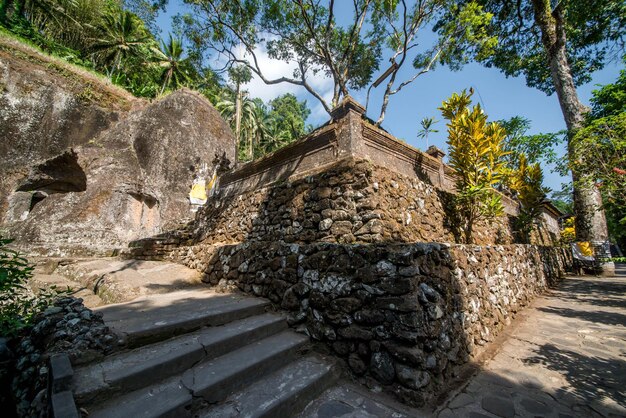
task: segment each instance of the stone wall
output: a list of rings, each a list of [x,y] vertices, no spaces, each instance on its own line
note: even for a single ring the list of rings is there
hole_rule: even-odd
[[[421,151],[394,137],[383,129],[370,123],[364,115],[365,109],[348,96],[332,113],[332,120],[307,136],[263,158],[244,164],[233,171],[223,175],[220,180],[221,196],[237,195],[271,186],[294,177],[302,177],[314,172],[318,172],[347,158],[370,161],[375,165],[412,178],[416,177],[440,190],[451,193],[455,192],[455,171],[443,162],[442,157],[446,154],[432,155]],[[518,213],[517,202],[505,195],[501,195],[505,213],[515,217]]]
[[[166,258],[170,250],[178,245],[236,243],[251,240],[281,241],[301,243],[326,242],[349,243],[396,242],[462,242],[458,218],[452,205],[454,193],[454,171],[440,160],[442,153],[431,155],[422,152],[397,139],[364,119],[357,104],[348,98],[333,115],[335,119],[308,136],[268,156],[241,166],[221,176],[217,192],[184,230],[171,231],[152,238],[133,241],[131,255],[142,258]],[[516,242],[513,218],[518,214],[518,203],[502,194],[505,215],[489,223],[475,225],[474,242],[480,245],[506,244]],[[559,236],[545,226],[558,225],[558,209],[546,212],[532,243],[551,246]]]
[[[179,261],[204,272],[203,281],[225,288],[237,288],[247,293],[268,298],[280,309],[289,312],[289,323],[324,344],[338,356],[344,359],[354,373],[366,380],[373,379],[404,401],[420,406],[442,389],[447,381],[459,372],[459,367],[471,359],[509,323],[516,312],[530,303],[534,296],[561,277],[570,261],[566,251],[558,248],[523,245],[489,246],[472,246],[437,244],[359,244],[353,245],[330,243],[296,244],[249,241],[241,244],[216,247],[211,245],[181,248],[173,253]]]
[[[226,289],[236,289],[272,300],[276,308],[289,312],[289,323],[341,357],[359,378],[392,392],[405,402],[420,406],[439,393],[450,379],[510,322],[515,313],[563,274],[570,261],[564,249],[515,244],[511,218],[517,211],[516,203],[504,197],[507,215],[475,227],[476,247],[432,242],[459,242],[460,235],[453,207],[453,174],[440,160],[424,155],[369,124],[349,104],[342,114],[335,114],[335,121],[313,135],[266,158],[245,165],[221,177],[218,192],[186,227],[133,243],[127,254],[133,258],[170,259],[202,272],[204,282]]]
[[[71,297],[65,297],[59,299],[34,320],[33,326],[23,335],[11,343],[15,357],[13,365],[8,364],[10,375],[13,379],[11,383],[11,394],[14,399],[19,417],[45,417],[53,416],[48,412],[51,376],[50,358],[56,354],[65,353],[73,365],[85,364],[100,358],[122,347],[123,342],[104,324],[101,314],[84,307],[82,300]]]
[[[417,178],[399,174],[366,161],[348,158],[316,174],[276,184],[271,187],[235,195],[211,199],[185,231],[175,231],[168,236],[134,242],[134,256],[161,257],[183,241],[208,244],[235,243],[251,240],[305,243],[321,242],[354,243],[395,242],[459,242],[460,231],[455,227],[454,211],[449,205],[453,195]],[[484,245],[513,243],[513,234],[509,218],[505,216],[492,222],[477,225],[475,231],[476,244]]]

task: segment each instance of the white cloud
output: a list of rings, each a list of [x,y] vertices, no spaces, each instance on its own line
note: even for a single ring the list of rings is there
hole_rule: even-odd
[[[302,86],[297,85],[285,82],[270,85],[266,84],[257,76],[253,74],[253,79],[243,87],[249,92],[251,97],[257,97],[266,102],[286,93],[290,93],[295,95],[301,100],[307,100],[308,105],[311,110],[310,122],[314,124],[325,122],[328,118],[328,115],[319,101]],[[291,77],[298,65],[293,62],[287,62],[273,59],[269,57],[266,49],[263,45],[259,45],[254,51],[261,71],[266,79],[276,79],[283,76]],[[319,93],[328,103],[332,99],[333,87],[332,79],[321,71],[316,74],[310,73],[307,78],[309,83],[315,91]],[[246,57],[242,48],[237,55]]]
[[[321,125],[326,122],[330,118],[328,113],[319,101],[315,100],[314,102],[310,101],[306,101],[310,109],[311,109],[311,113],[309,117],[308,122],[315,126]]]

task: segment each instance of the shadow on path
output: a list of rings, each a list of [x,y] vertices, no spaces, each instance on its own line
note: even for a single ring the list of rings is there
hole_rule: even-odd
[[[576,318],[595,323],[626,326],[626,315],[622,314],[603,311],[590,311],[558,307],[542,307],[537,310],[544,312],[571,318]]]
[[[527,364],[539,364],[551,371],[555,371],[564,376],[571,387],[568,392],[588,402],[598,400],[603,396],[609,396],[622,405],[626,405],[626,361],[615,358],[603,358],[596,356],[587,356],[577,352],[561,348],[551,344],[544,344],[535,350],[536,355],[522,360]],[[561,388],[556,392],[557,398],[564,389]]]
[[[613,277],[569,277],[562,281],[556,289],[537,301],[534,308],[529,309],[523,321],[511,336],[503,344],[500,350],[468,384],[462,392],[452,397],[440,412],[437,418],[448,418],[460,416],[485,417],[488,413],[503,417],[529,416],[598,417],[626,417],[626,274]]]

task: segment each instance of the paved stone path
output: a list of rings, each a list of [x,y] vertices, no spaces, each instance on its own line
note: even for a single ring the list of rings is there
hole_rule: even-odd
[[[626,276],[624,266],[619,266],[618,277],[571,277],[564,280],[557,289],[537,300],[533,307],[524,312],[519,326],[506,340],[494,358],[490,360],[462,391],[452,398],[437,418],[460,417],[480,418],[485,417],[626,417]]]

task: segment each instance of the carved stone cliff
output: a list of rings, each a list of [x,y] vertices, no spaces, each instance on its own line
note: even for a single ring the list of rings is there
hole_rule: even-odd
[[[217,154],[234,161],[235,141],[230,128],[205,98],[188,90],[179,91],[152,103],[135,98],[95,75],[50,58],[11,40],[0,36],[0,232],[15,239],[18,246],[30,252],[52,255],[89,254],[108,254],[134,240],[150,236],[172,227],[190,216],[187,197],[193,177],[204,162],[210,166]]]

